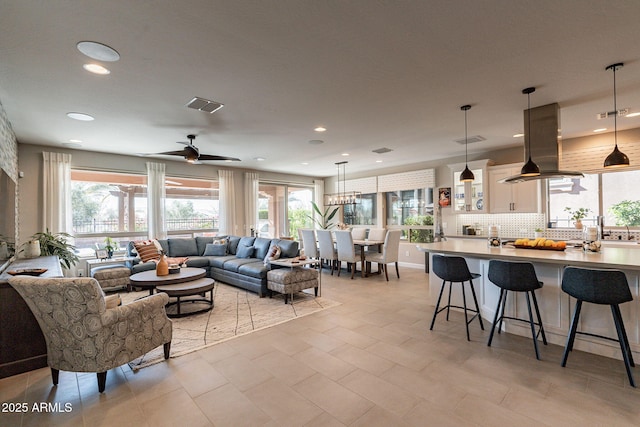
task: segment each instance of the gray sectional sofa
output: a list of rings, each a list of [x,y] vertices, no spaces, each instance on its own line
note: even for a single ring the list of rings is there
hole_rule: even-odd
[[[218,237],[208,237],[159,239],[158,241],[169,258],[177,258],[188,257],[186,263],[188,267],[197,267],[206,269],[207,276],[219,281],[258,293],[261,298],[267,294],[267,271],[272,267],[264,265],[264,260],[271,247],[277,245],[281,250],[280,258],[290,258],[298,255],[298,241],[250,237],[228,236],[220,236]],[[205,255],[215,240],[226,239],[226,255]],[[142,263],[138,260],[133,263],[131,274],[153,269],[157,266],[153,261]],[[130,242],[128,246],[129,256],[136,256],[134,244]]]

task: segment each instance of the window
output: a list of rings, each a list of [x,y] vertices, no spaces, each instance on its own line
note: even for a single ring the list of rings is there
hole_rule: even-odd
[[[313,189],[308,187],[292,186],[279,184],[259,183],[257,236],[273,238],[283,236],[292,236],[297,238],[299,228],[313,228],[313,222],[309,217],[312,213]]]
[[[640,189],[637,184],[640,177],[640,171],[635,170],[608,173],[587,175],[583,178],[550,179],[548,188],[549,198],[549,222],[552,227],[573,227],[574,225],[566,209],[575,210],[579,208],[589,209],[589,214],[582,221],[584,225],[597,225],[597,215],[604,215],[606,225],[615,226],[640,226]]]
[[[344,205],[344,223],[348,225],[374,225],[376,222],[376,202],[377,194],[374,193],[370,194],[362,194],[360,203],[354,205],[352,204]]]
[[[411,242],[420,243],[433,242],[433,188],[420,189],[390,192],[385,193],[387,212],[387,225],[391,228],[399,228],[403,229],[403,234],[402,238]]]

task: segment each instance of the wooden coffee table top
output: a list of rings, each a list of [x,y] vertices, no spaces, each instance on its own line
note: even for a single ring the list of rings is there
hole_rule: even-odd
[[[202,278],[182,283],[174,284],[159,284],[156,288],[156,292],[166,292],[170,297],[185,296],[189,296],[209,291],[214,287],[214,280],[210,278]]]
[[[131,284],[140,287],[154,287],[160,285],[165,285],[183,283],[202,278],[206,276],[206,270],[201,268],[185,267],[186,268],[181,268],[179,273],[171,274],[164,276],[157,276],[155,269],[134,274],[130,276],[130,280]]]

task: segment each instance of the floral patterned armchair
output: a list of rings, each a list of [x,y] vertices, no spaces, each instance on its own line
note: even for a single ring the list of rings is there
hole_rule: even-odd
[[[53,384],[58,384],[59,370],[75,372],[97,372],[99,393],[105,389],[107,371],[127,363],[164,344],[164,357],[168,359],[172,335],[172,324],[165,311],[168,295],[161,293],[146,297],[125,305],[107,309],[104,294],[98,282],[92,278],[44,278],[17,276],[8,281],[23,298],[39,323],[46,341],[48,365],[51,369]]]

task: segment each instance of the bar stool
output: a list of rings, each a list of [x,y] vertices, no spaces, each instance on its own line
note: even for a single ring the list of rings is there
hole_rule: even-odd
[[[618,270],[603,270],[571,267],[567,267],[564,271],[561,287],[564,292],[577,299],[570,329],[561,365],[565,368],[569,352],[572,351],[576,334],[582,334],[614,341],[619,343],[629,381],[632,387],[636,387],[630,367],[635,366],[620,310],[619,304],[632,301],[632,297],[625,274]],[[576,331],[583,301],[591,303],[610,306],[617,333],[619,339],[584,332]]]
[[[432,268],[434,273],[443,280],[430,328],[432,331],[437,315],[445,309],[447,310],[446,320],[449,321],[449,312],[451,307],[464,310],[467,336],[467,340],[470,341],[469,329],[468,325],[477,317],[479,321],[481,329],[484,330],[484,328],[475,291],[473,285],[472,279],[480,277],[480,274],[474,273],[470,273],[465,258],[454,256],[432,255]],[[451,292],[453,282],[460,283],[462,287],[463,306],[451,305]],[[468,280],[475,305],[475,310],[467,307],[464,285]],[[439,308],[446,282],[449,282],[449,289],[448,302],[446,306]],[[476,313],[468,320],[467,310]]]
[[[538,305],[534,291],[543,287],[543,283],[538,280],[532,263],[524,262],[509,262],[497,260],[492,260],[489,262],[488,279],[500,288],[500,295],[487,345],[491,346],[497,323],[498,325],[498,333],[501,333],[503,319],[517,320],[530,323],[534,347],[537,359],[540,360],[539,351],[537,341],[538,335],[542,336],[543,343],[547,346],[547,341],[542,323]],[[507,316],[505,314],[505,308],[508,291],[519,292],[525,292],[529,317],[529,320],[525,319]],[[531,306],[532,299],[537,317],[537,323],[534,321]],[[535,332],[535,324],[539,327],[538,333]]]

